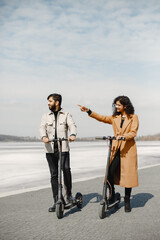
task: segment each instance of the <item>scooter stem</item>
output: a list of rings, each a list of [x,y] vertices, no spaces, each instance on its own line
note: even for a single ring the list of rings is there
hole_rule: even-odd
[[[110,159],[112,144],[112,139],[109,139],[109,148],[108,152],[107,161],[106,167],[104,180],[103,195],[103,199],[107,200],[104,198],[106,198],[107,194],[107,182],[109,169]]]
[[[62,182],[61,184],[62,178],[62,170],[61,172],[62,164],[62,141],[59,141],[60,146],[59,150],[59,154],[58,169],[58,200],[61,200],[62,196]]]

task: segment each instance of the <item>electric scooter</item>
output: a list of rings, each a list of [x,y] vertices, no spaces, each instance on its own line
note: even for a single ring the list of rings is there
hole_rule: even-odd
[[[67,204],[63,196],[62,191],[63,186],[62,185],[62,142],[64,141],[68,141],[68,139],[66,138],[58,138],[56,139],[52,139],[51,142],[58,142],[59,148],[59,153],[58,170],[58,199],[56,203],[56,214],[58,219],[61,219],[63,217],[64,209],[69,209],[75,206],[77,206],[78,209],[81,209],[82,207],[83,201],[83,197],[81,193],[79,192],[77,192],[73,201],[68,203]]]
[[[114,137],[109,136],[107,137],[97,138],[95,139],[104,140],[108,140],[109,142],[109,146],[107,160],[106,168],[105,173],[103,189],[102,195],[102,199],[99,206],[99,215],[100,219],[101,219],[105,218],[107,211],[111,209],[112,208],[118,208],[119,204],[121,200],[120,192],[119,194],[118,191],[115,195],[115,199],[114,203],[110,203],[110,200],[112,196],[112,189],[111,185],[108,180],[109,167],[110,161],[111,151],[112,145],[112,141],[117,139]],[[126,139],[122,138],[118,140],[124,140]]]

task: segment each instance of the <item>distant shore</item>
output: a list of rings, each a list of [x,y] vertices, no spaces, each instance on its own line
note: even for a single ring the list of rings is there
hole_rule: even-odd
[[[6,135],[0,134],[0,142],[41,142],[41,139],[36,137],[22,136],[21,137],[19,136]],[[139,141],[160,141],[160,133],[158,134],[152,135],[140,136],[136,137],[136,140]],[[82,137],[80,138],[81,137],[76,138],[76,141],[97,141],[96,137]]]
[[[37,142],[41,141],[41,140],[35,137],[28,137],[30,136],[23,137],[8,135],[4,135],[0,134],[0,142]]]

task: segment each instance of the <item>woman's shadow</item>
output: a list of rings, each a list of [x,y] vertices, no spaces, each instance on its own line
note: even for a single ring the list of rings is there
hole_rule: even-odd
[[[79,211],[79,212],[83,210],[83,208],[84,208],[90,203],[94,204],[95,203],[99,203],[102,199],[102,195],[101,195],[97,193],[90,193],[88,194],[83,195],[83,205],[81,209],[76,208],[76,207],[69,209],[70,210],[65,213],[65,216],[69,216],[70,214],[74,214],[74,213]],[[144,207],[147,202],[152,198],[155,196],[149,193],[137,193],[139,194],[132,195],[131,200],[131,208],[137,208]],[[112,209],[108,215],[109,216],[115,212],[120,208],[124,206],[124,197],[121,197],[121,201],[118,209]]]
[[[132,195],[131,200],[131,207],[133,208],[137,208],[144,207],[145,205],[150,199],[154,197],[155,196],[149,193],[137,193],[139,194]],[[97,193],[89,193],[91,194],[87,194],[83,196],[83,207],[84,207],[89,203],[97,203],[101,201],[102,199],[102,195],[101,195]],[[124,197],[122,197],[121,201],[121,205],[123,201],[124,203]]]
[[[149,200],[155,196],[149,193],[139,193],[134,195],[133,195],[131,199],[131,207],[134,208],[139,208],[144,207]]]

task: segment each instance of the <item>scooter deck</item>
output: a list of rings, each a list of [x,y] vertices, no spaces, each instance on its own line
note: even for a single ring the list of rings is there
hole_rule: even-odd
[[[106,205],[106,210],[109,210],[114,207],[121,202],[119,201],[121,200],[116,200],[114,203]]]
[[[119,193],[116,193],[115,196],[115,201],[113,203],[109,204],[109,200],[107,200],[103,199],[100,204],[103,205],[104,203],[105,207],[105,210],[108,210],[114,207],[120,203],[121,199],[121,197]]]
[[[78,201],[73,201],[75,202],[65,203],[64,208],[65,209],[69,209],[75,206],[78,206],[76,205],[80,202]]]
[[[121,196],[120,193],[117,192],[115,195],[115,201],[112,203],[110,205],[108,201],[107,208],[108,210],[116,206],[118,206],[118,204],[119,204],[121,200]]]

